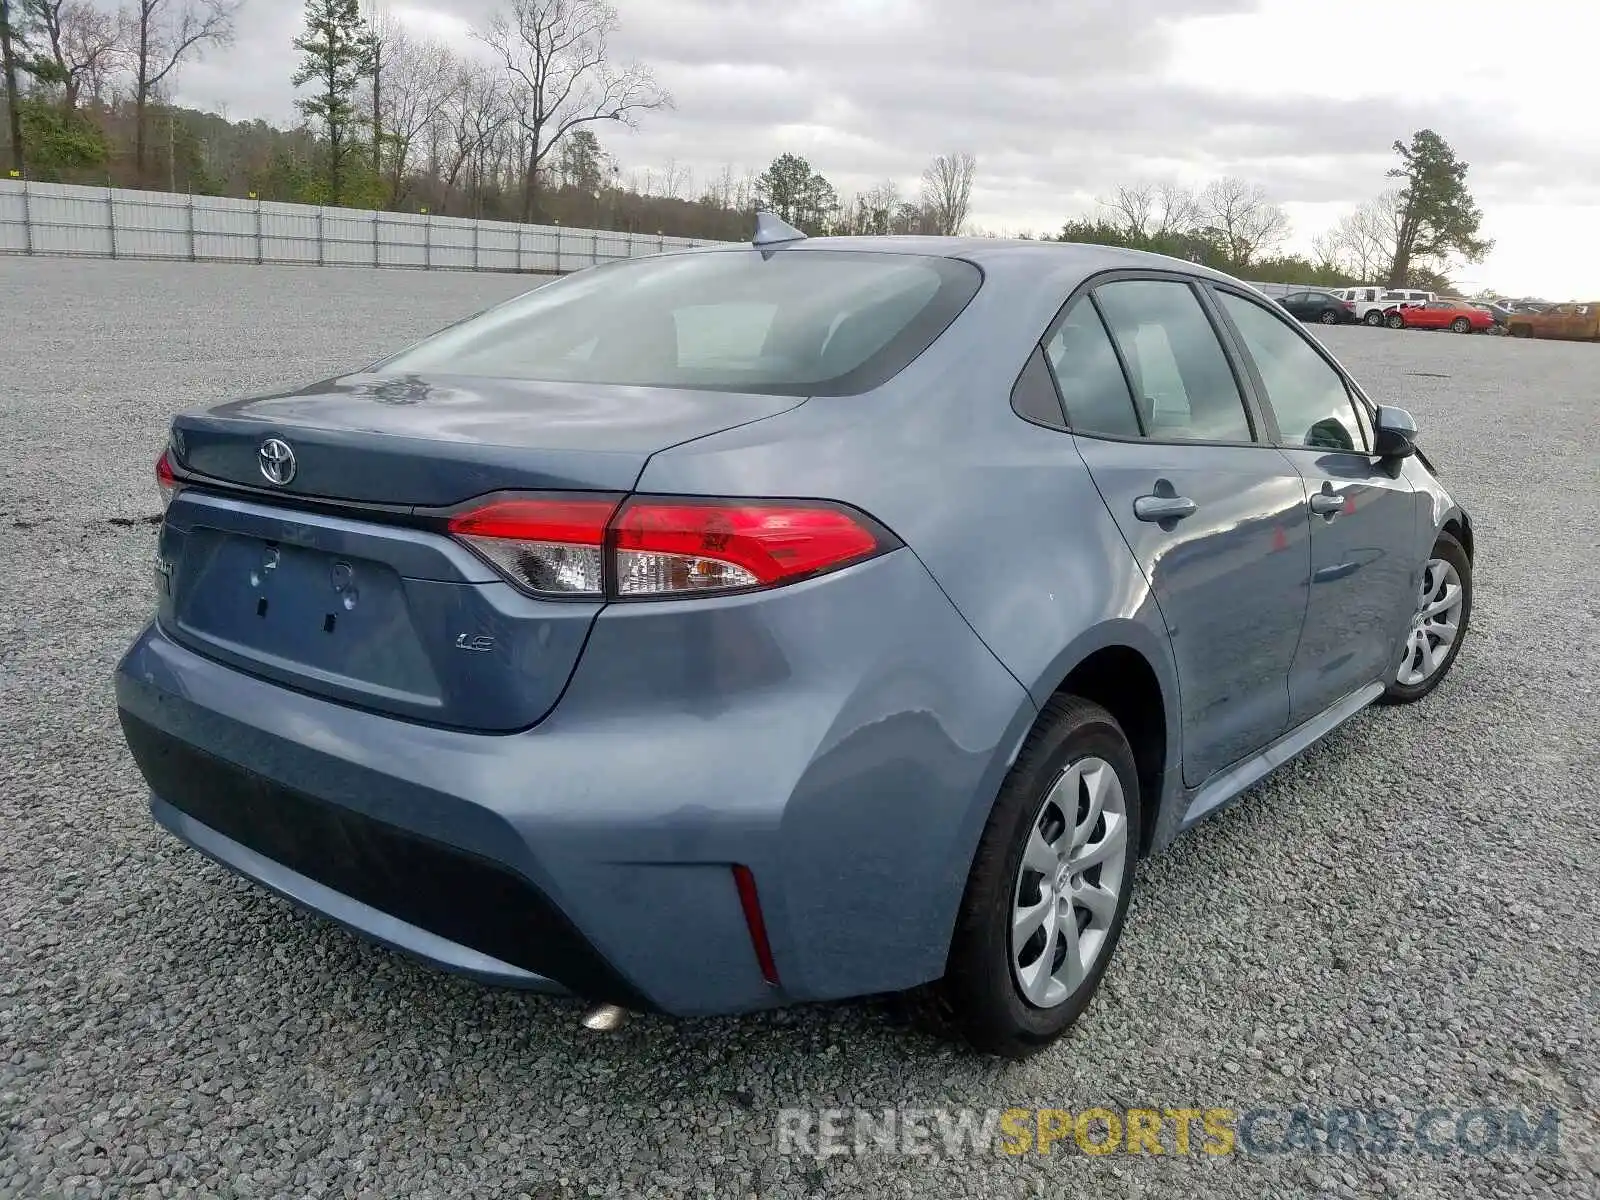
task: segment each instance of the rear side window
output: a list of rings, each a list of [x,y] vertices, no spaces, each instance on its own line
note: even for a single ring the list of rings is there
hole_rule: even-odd
[[[1131,375],[1135,399],[1144,428],[1152,439],[1245,442],[1254,440],[1240,391],[1214,329],[1188,284],[1161,280],[1125,280],[1103,284],[1094,293]]]
[[[1365,450],[1364,437],[1342,377],[1298,331],[1261,306],[1230,292],[1215,292],[1237,329],[1260,375],[1285,444],[1346,451]]]
[[[982,273],[970,263],[941,257],[846,251],[781,250],[764,254],[754,249],[683,254],[612,264],[562,279],[440,332],[374,367],[382,372],[448,374],[562,382],[674,387],[780,394],[852,394],[875,387],[905,367],[937,338],[980,288]]]
[[[1139,438],[1141,431],[1126,380],[1105,327],[1090,300],[1084,298],[1075,303],[1058,330],[1048,339],[1045,348],[1073,432],[1127,438]]]

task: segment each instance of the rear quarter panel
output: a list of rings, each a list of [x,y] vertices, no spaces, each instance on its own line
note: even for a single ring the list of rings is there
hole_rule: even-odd
[[[998,290],[986,286],[939,340],[895,379],[865,396],[814,397],[796,410],[657,454],[647,465],[637,487],[645,492],[827,498],[853,503],[885,524],[907,543],[981,640],[1026,690],[1033,704],[1042,703],[1089,653],[1108,645],[1128,645],[1146,656],[1163,687],[1167,710],[1168,764],[1177,763],[1176,678],[1164,625],[1146,581],[1108,513],[1069,435],[1025,421],[1010,408],[1010,389],[1045,328],[1083,271],[1058,278],[1042,272]],[[972,800],[986,810],[994,797],[985,794]]]

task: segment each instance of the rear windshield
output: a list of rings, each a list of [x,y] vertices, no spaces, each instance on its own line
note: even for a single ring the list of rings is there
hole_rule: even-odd
[[[678,387],[780,394],[852,394],[875,386],[897,373],[927,348],[970,300],[981,283],[981,272],[969,262],[931,256],[846,251],[755,249],[692,253],[611,264],[565,278],[457,324],[375,366],[380,372],[485,376],[546,381]]]

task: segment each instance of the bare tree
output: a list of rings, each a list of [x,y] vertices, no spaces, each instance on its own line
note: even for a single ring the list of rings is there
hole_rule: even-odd
[[[207,45],[228,45],[233,38],[234,19],[242,0],[136,0],[127,18],[134,39],[135,169],[138,180],[143,181],[147,147],[147,103],[186,56]]]
[[[1111,197],[1099,200],[1101,205],[1111,210],[1122,231],[1134,240],[1146,240],[1149,236],[1155,204],[1154,188],[1150,185],[1126,185],[1118,187]]]
[[[1336,271],[1341,269],[1342,252],[1341,241],[1336,227],[1316,236],[1312,241],[1311,247],[1317,267],[1324,271]]]
[[[950,235],[959,233],[969,214],[976,158],[970,153],[963,153],[937,155],[922,176],[922,201],[924,209],[930,214],[937,234]]]
[[[412,38],[383,12],[377,18],[383,25],[375,34],[373,93],[370,98],[374,124],[374,165],[391,205],[398,205],[409,187],[407,180],[420,141],[437,122],[460,79],[459,64],[449,50],[437,42]]]
[[[1197,197],[1193,189],[1174,182],[1167,181],[1155,184],[1152,190],[1153,196],[1154,225],[1152,236],[1158,239],[1191,233],[1200,219],[1200,209]]]
[[[853,201],[845,210],[846,232],[857,235],[886,235],[893,232],[894,217],[900,202],[898,187],[893,180],[885,180],[869,190],[857,194]]]
[[[512,0],[511,15],[497,14],[479,38],[497,53],[521,95],[516,118],[526,136],[523,216],[534,221],[539,209],[539,174],[552,150],[567,132],[586,123],[610,120],[633,126],[640,112],[671,106],[671,97],[657,86],[649,69],[638,63],[615,65],[609,59],[608,38],[619,26],[616,10],[604,0]]]
[[[483,64],[457,61],[442,99],[436,121],[442,131],[440,142],[446,146],[437,177],[448,188],[456,187],[464,172],[476,188],[496,146],[497,139],[513,119],[503,80]]]
[[[1329,235],[1335,245],[1339,264],[1351,274],[1364,281],[1376,281],[1389,270],[1402,233],[1403,202],[1399,191],[1392,189],[1359,206],[1339,220]]]
[[[1289,220],[1283,209],[1270,201],[1263,188],[1234,177],[1224,177],[1207,186],[1197,198],[1201,221],[1208,227],[1207,231],[1218,239],[1232,264],[1239,267],[1248,266],[1258,254],[1269,253],[1281,245],[1289,231]]]
[[[661,196],[673,199],[679,199],[692,188],[692,171],[687,165],[679,163],[676,157],[668,160],[661,174]]]
[[[86,82],[92,95],[103,89],[105,77],[119,53],[119,31],[116,18],[85,0],[33,0],[32,6],[44,35],[47,56],[54,68],[52,73],[62,89],[62,105],[69,113],[75,109]]]
[[[0,68],[2,72],[10,135],[12,171],[20,175],[25,169],[25,137],[21,117],[21,99],[20,76],[28,67],[27,53],[29,48],[24,38],[23,18],[32,15],[23,12],[16,0],[0,0]]]
[[[384,138],[384,89],[389,58],[397,49],[396,42],[405,38],[404,27],[395,20],[387,7],[376,0],[367,0],[364,17],[369,35],[370,61],[370,106],[372,134],[372,159],[374,173],[380,181],[384,179],[383,160]]]

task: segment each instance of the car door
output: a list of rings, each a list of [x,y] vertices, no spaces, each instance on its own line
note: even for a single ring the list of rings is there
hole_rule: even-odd
[[[1301,292],[1287,295],[1280,299],[1279,303],[1292,315],[1298,319],[1305,319],[1310,316],[1311,302],[1311,293]]]
[[[1422,302],[1407,310],[1406,317],[1407,323],[1415,327],[1427,329],[1435,329],[1440,328],[1454,318],[1449,305],[1435,303]]]
[[[1403,475],[1370,456],[1370,428],[1341,371],[1296,327],[1242,293],[1214,286],[1210,291],[1233,332],[1276,442],[1306,480],[1311,533],[1311,576],[1304,631],[1289,674],[1291,720],[1298,725],[1358,689],[1383,677],[1392,664],[1412,610],[1422,564],[1414,559],[1420,500]]]
[[[1587,305],[1574,304],[1563,318],[1561,326],[1561,336],[1566,339],[1578,340],[1589,338],[1592,322]]]
[[[1193,786],[1270,742],[1288,727],[1288,674],[1300,636],[1309,578],[1309,524],[1303,480],[1289,459],[1257,436],[1254,417],[1198,292],[1184,277],[1140,274],[1112,277],[1070,305],[1047,335],[1045,348],[1079,452],[1154,594],[1171,638],[1179,679],[1184,781]]]

